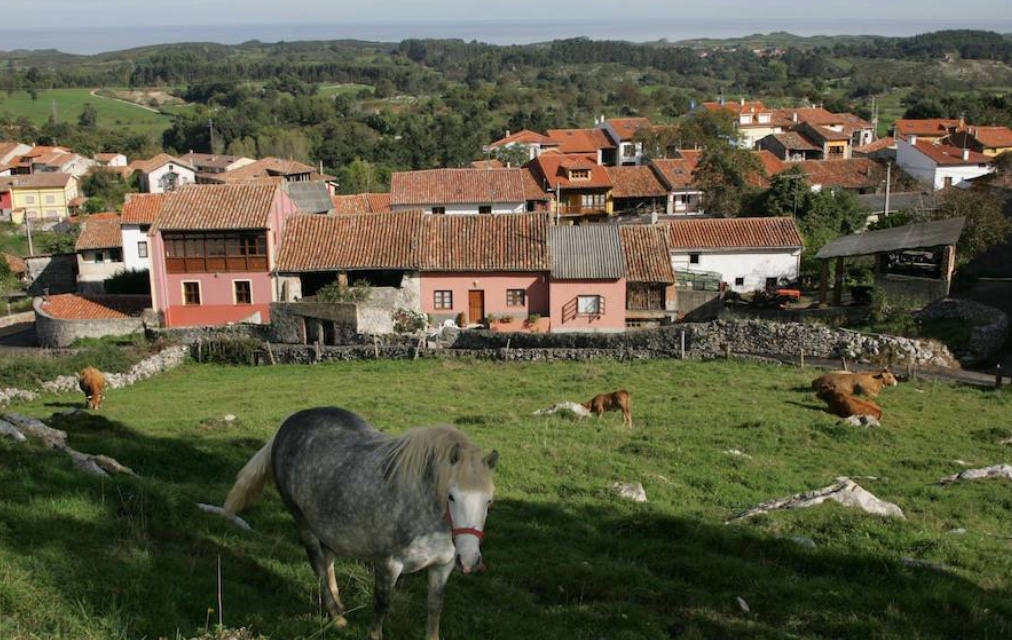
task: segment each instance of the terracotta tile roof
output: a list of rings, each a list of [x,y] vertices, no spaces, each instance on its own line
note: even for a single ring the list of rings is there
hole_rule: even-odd
[[[318,173],[314,167],[295,161],[271,157],[256,160],[250,164],[217,174],[208,174],[204,176],[219,183],[237,183],[248,182],[263,178],[280,177],[302,174],[309,174],[311,181],[331,181],[336,179],[332,176]]]
[[[122,210],[121,224],[150,225],[155,221],[170,194],[128,194],[128,198],[124,203]]]
[[[16,152],[16,151],[21,145],[21,143],[10,141],[0,141],[0,158],[4,158],[6,156]]]
[[[339,195],[332,196],[333,201],[336,214],[375,213],[390,212],[390,197],[388,193],[359,193],[361,194]]]
[[[843,132],[849,136],[858,130],[872,128],[873,124],[851,113],[833,113],[821,107],[810,107],[806,108],[791,108],[779,109],[774,112],[774,119],[778,125],[790,125],[803,122],[819,126],[841,126]]]
[[[115,159],[124,154],[116,152],[101,152],[95,154],[95,159],[101,161],[107,162]]]
[[[29,189],[52,188],[64,188],[74,178],[70,174],[45,172],[31,174],[11,176],[10,185],[11,189]]]
[[[128,297],[116,296],[82,296],[75,294],[59,294],[50,296],[41,305],[41,310],[55,318],[77,320],[106,319],[124,319],[137,316],[146,307],[150,305],[150,299],[146,296],[132,296]]]
[[[543,202],[548,200],[547,194],[536,176],[535,176],[530,167],[525,167],[522,174],[524,197],[525,201],[534,201]]]
[[[799,248],[804,245],[793,219],[788,217],[773,217],[771,218],[712,218],[675,220],[665,223],[668,227],[668,241],[672,249],[684,250],[697,249],[750,249],[773,248]]]
[[[557,142],[547,136],[537,133],[533,131],[524,129],[511,134],[489,144],[486,148],[495,148],[512,144],[535,144],[543,146],[558,146]]]
[[[123,180],[127,180],[135,171],[136,169],[128,165],[126,166],[115,166],[102,165],[92,169],[99,171],[120,176]]]
[[[899,119],[894,122],[894,130],[896,135],[905,138],[910,135],[915,135],[933,137],[940,137],[948,134],[951,129],[957,129],[960,125],[960,121],[956,119],[936,119]]]
[[[405,211],[391,213],[326,216],[303,214],[291,217],[285,227],[276,269],[282,272],[298,272],[349,269],[417,269],[421,264],[420,247],[423,232],[422,225],[423,215],[421,211]]]
[[[490,159],[485,159],[472,161],[470,164],[470,168],[483,169],[498,169],[506,167],[501,161],[495,158]]]
[[[172,163],[191,170],[196,170],[193,166],[183,161],[168,154],[160,153],[147,160],[135,160],[128,165],[133,168],[133,170],[145,173],[149,173],[167,164]]]
[[[564,154],[573,153],[594,153],[602,149],[613,149],[617,146],[602,129],[549,129],[547,133],[550,138],[558,144],[559,152]]]
[[[1012,129],[1002,126],[987,126],[981,127],[975,126],[970,128],[969,131],[985,148],[995,148],[1012,147]]]
[[[423,221],[422,268],[427,271],[507,271],[512,272],[547,271],[551,268],[548,249],[548,216],[544,214],[518,214],[505,216],[426,216]]]
[[[849,140],[851,136],[847,133],[835,130],[825,126],[806,123],[807,124],[806,131],[807,131],[827,141],[844,141]]]
[[[889,136],[855,148],[853,150],[854,153],[869,154],[882,150],[896,147],[896,143],[895,138]]]
[[[227,169],[230,165],[239,160],[243,160],[243,156],[239,156],[219,154],[211,154],[190,152],[179,156],[180,160],[194,167],[206,168],[211,168],[223,170]]]
[[[549,187],[556,189],[560,187],[572,189],[582,188],[595,189],[611,188],[612,184],[605,167],[596,164],[586,157],[576,157],[559,154],[543,154],[527,165],[537,171],[540,177],[544,178],[548,183]],[[570,181],[567,172],[567,168],[587,168],[590,172],[590,178],[585,180],[578,180]]]
[[[10,253],[2,252],[0,255],[7,264],[10,270],[15,274],[23,274],[26,270],[26,266],[24,260],[20,257]]]
[[[826,187],[835,187],[855,189],[866,188],[876,188],[884,184],[886,176],[886,170],[880,163],[868,158],[851,158],[849,159],[819,160],[804,161],[791,164],[798,167],[805,173],[810,184]]]
[[[915,148],[937,164],[942,165],[971,165],[992,163],[993,158],[983,154],[967,149],[965,160],[963,149],[943,144],[936,144],[923,140],[917,140]]]
[[[60,167],[73,160],[77,155],[62,149],[53,149],[45,153],[37,154],[32,156],[32,164]]]
[[[756,153],[765,172],[765,177],[753,174],[747,178],[752,184],[764,187],[768,186],[772,177],[788,168],[789,167],[774,154],[766,150],[760,150],[753,153]]]
[[[790,131],[778,134],[771,134],[771,137],[775,138],[783,147],[789,151],[822,151],[822,147],[816,145],[809,140],[802,134],[796,131]]]
[[[638,130],[648,128],[652,126],[648,118],[642,117],[635,117],[631,118],[608,119],[607,122],[619,137],[619,141],[627,141],[632,140]]]
[[[524,198],[523,169],[439,169],[392,173],[390,199],[392,205],[408,206],[456,203],[522,202]]]
[[[605,167],[606,171],[613,186],[612,195],[615,198],[653,197],[663,197],[667,195],[668,191],[658,178],[654,171],[648,166],[643,165],[639,166],[617,167]]]
[[[619,230],[626,271],[626,279],[631,282],[657,282],[672,283],[676,281],[670,258],[670,249],[667,238],[667,228],[659,225],[620,225]]]
[[[122,240],[119,217],[114,214],[114,218],[98,217],[102,214],[93,214],[83,220],[80,234],[75,243],[75,251],[94,249],[117,248],[122,246]]]
[[[690,186],[693,182],[693,175],[697,162],[693,162],[684,158],[674,158],[670,159],[655,159],[651,161],[651,164],[659,174],[670,190],[684,189]]]
[[[391,211],[390,193],[367,193],[366,196],[369,203],[370,212],[376,213],[387,212]]]
[[[743,112],[751,113],[770,112],[761,101],[745,101],[743,105],[740,101],[728,101],[723,103],[714,101],[702,103],[703,108],[709,111],[715,111],[726,110],[736,114]]]
[[[676,157],[685,160],[690,163],[692,169],[694,172],[702,156],[702,150],[692,149],[683,149],[677,151]]]
[[[279,187],[272,184],[253,184],[204,185],[188,184],[173,193],[172,197],[166,200],[155,225],[161,230],[213,230],[236,229],[264,229],[268,227],[268,218]]]

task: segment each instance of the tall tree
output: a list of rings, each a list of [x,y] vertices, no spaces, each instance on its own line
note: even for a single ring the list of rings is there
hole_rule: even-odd
[[[755,185],[755,176],[765,176],[764,168],[756,155],[748,151],[718,143],[705,149],[694,173],[694,181],[703,192],[703,207],[709,214],[730,217],[738,216],[745,212],[752,199],[758,194],[759,190]]]

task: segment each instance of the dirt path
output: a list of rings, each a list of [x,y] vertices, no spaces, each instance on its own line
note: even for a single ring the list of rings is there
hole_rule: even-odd
[[[98,98],[116,101],[160,115],[164,115],[160,110],[119,98],[117,98],[100,95],[96,92],[100,89],[95,88],[89,92],[91,96]]]

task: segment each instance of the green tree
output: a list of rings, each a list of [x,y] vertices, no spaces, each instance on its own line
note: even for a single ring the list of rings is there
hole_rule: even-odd
[[[748,151],[718,143],[705,149],[694,173],[695,182],[703,192],[703,207],[709,214],[730,217],[741,215],[759,191],[755,184],[755,177],[765,175],[764,168],[756,155]]]
[[[83,209],[85,213],[90,214],[102,212],[106,211],[106,204],[104,198],[95,196],[87,199],[84,204]]]
[[[966,264],[995,245],[1008,241],[1012,228],[1012,222],[1004,214],[1002,210],[1003,199],[993,190],[982,188],[964,189],[950,188],[941,193],[937,208],[928,215],[930,219],[946,219],[964,216],[966,222],[957,245],[957,263],[961,265]]]
[[[98,121],[98,110],[90,103],[85,103],[82,112],[79,116],[78,121],[78,127],[85,130],[93,130],[97,127]]]
[[[369,192],[375,190],[377,179],[375,166],[371,163],[360,158],[356,157],[353,161],[346,165],[342,170],[340,184],[342,192],[350,194]]]

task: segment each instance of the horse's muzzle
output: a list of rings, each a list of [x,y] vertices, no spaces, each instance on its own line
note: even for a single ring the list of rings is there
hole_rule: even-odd
[[[480,555],[478,555],[476,561],[469,565],[465,565],[462,560],[460,554],[455,554],[455,562],[456,566],[463,574],[467,575],[473,573],[483,573],[487,568]]]

